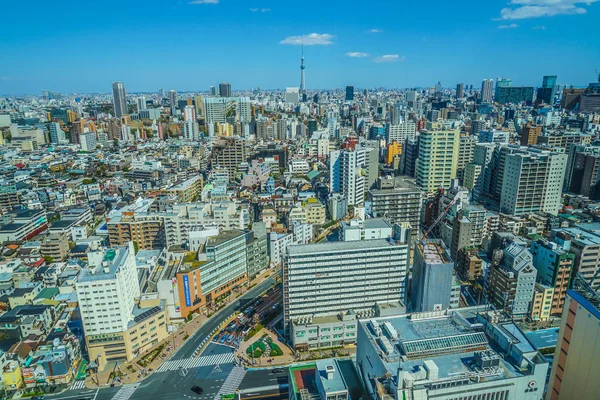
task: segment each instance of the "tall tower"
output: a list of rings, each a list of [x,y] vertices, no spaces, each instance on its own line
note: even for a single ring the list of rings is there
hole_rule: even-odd
[[[171,112],[171,116],[173,116],[176,114],[177,108],[177,92],[174,90],[170,90],[169,93],[169,103]]]
[[[301,97],[306,93],[305,82],[305,67],[304,60],[303,45],[302,47],[301,67],[301,76],[300,93]]]
[[[126,93],[124,85],[122,82],[113,82],[112,86],[113,94],[113,101],[115,116],[118,118],[128,113],[127,102],[126,97]]]

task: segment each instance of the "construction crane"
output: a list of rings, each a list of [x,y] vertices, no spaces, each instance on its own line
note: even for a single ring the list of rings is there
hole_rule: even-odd
[[[596,68],[595,71],[597,78],[599,84],[600,82],[600,74]]]
[[[430,226],[421,239],[421,240],[425,240],[437,224],[443,219],[450,209],[457,201],[459,199],[460,191],[459,191],[451,201],[448,205]]]

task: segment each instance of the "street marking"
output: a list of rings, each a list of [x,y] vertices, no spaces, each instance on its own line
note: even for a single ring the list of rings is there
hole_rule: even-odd
[[[199,357],[194,357],[186,359],[176,360],[171,360],[166,362],[154,371],[157,373],[176,370],[179,369],[187,369],[196,368],[204,366],[226,364],[232,363],[234,360],[234,355],[231,353],[225,353]]]
[[[69,389],[70,390],[76,390],[85,388],[85,382],[84,380],[80,380],[73,383]]]
[[[232,370],[226,380],[221,387],[221,388],[217,394],[214,398],[214,400],[221,400],[221,395],[235,392],[238,388],[243,379],[246,374],[246,368],[238,366],[234,366]]]
[[[133,394],[137,388],[138,388],[139,384],[134,384],[132,385],[123,385],[120,389],[115,395],[112,399],[113,400],[128,400]]]

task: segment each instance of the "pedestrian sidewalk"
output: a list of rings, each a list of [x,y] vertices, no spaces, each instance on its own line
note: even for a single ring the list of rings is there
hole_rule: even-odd
[[[120,382],[116,380],[109,381],[115,366],[115,363],[108,363],[105,369],[97,374],[92,374],[86,378],[86,387],[91,388],[96,388],[109,385],[113,383],[117,386],[139,382],[149,375],[172,356],[186,341],[193,336],[196,332],[209,318],[204,314],[193,314],[193,320],[180,327],[166,338],[148,349],[131,361],[118,365],[119,376]],[[246,290],[235,294],[229,298],[227,302],[220,305],[220,310],[235,301],[244,294],[251,288],[261,283],[276,272],[269,268],[249,282]],[[165,347],[155,359],[144,368],[137,364],[142,358],[161,346]]]

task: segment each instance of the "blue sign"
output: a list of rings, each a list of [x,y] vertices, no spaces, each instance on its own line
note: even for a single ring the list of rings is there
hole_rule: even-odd
[[[191,297],[190,292],[188,275],[184,275],[183,278],[184,291],[185,299],[186,306],[191,306]]]

